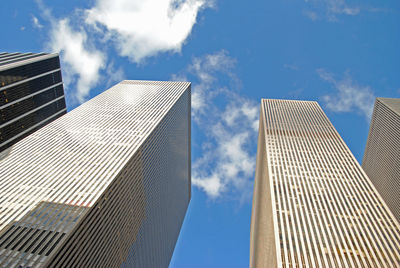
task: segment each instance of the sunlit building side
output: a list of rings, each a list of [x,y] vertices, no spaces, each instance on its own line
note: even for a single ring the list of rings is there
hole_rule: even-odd
[[[13,150],[0,161],[0,267],[168,267],[190,199],[191,190],[190,113],[191,90],[189,82],[159,82],[126,80],[116,85],[70,112],[40,129],[13,146]]]
[[[264,98],[261,103],[256,172],[253,200],[250,245],[250,267],[400,267],[400,226],[363,170],[318,104],[310,101],[268,100]]]

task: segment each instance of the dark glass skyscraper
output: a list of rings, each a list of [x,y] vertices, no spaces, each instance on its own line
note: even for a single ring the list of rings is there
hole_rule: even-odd
[[[5,53],[0,53],[0,152],[9,147],[38,129],[66,113],[66,107],[59,59],[58,54],[34,53]]]

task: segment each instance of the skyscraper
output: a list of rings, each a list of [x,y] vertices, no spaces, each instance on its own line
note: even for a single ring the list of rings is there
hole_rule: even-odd
[[[262,100],[261,105],[256,172],[251,223],[250,252],[250,267],[398,267],[400,263],[400,226],[348,148],[317,103],[308,101]]]
[[[362,166],[374,185],[385,201],[388,206],[399,222],[400,220],[400,99],[386,98],[377,98],[375,104],[371,122],[369,134],[365,150]]]
[[[124,81],[42,128],[15,145],[11,153],[0,162],[0,266],[44,267],[167,267],[171,257],[190,198],[191,189],[190,156],[190,82],[179,82]]]
[[[59,59],[58,54],[32,53],[0,53],[0,152],[11,146],[31,133],[66,113],[66,108]]]

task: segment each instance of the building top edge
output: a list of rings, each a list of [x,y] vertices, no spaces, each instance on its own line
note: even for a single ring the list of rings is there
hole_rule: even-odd
[[[9,63],[10,64],[5,64],[0,66],[0,71],[2,71],[18,67],[23,65],[28,64],[35,62],[40,61],[51,58],[57,57],[60,55],[57,53],[34,53],[33,55],[37,54],[37,56],[27,59],[22,59],[18,61]],[[22,55],[27,54],[29,53],[22,53]]]
[[[317,101],[305,100],[298,100],[282,99],[275,99],[261,98],[262,103],[263,102],[272,101],[277,101],[292,102],[304,102],[311,103],[315,103],[319,104],[318,103]]]
[[[376,99],[387,106],[389,108],[399,115],[400,115],[400,98],[389,98],[377,97]]]
[[[119,83],[119,84],[123,84],[142,85],[154,85],[173,84],[185,84],[190,85],[191,83],[192,82],[182,81],[162,81],[144,80],[124,80]]]

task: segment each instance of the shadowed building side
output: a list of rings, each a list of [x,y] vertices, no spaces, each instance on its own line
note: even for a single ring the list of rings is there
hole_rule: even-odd
[[[271,200],[270,190],[272,186],[269,177],[266,155],[265,130],[265,116],[261,109],[260,113],[260,117],[258,138],[257,157],[256,170],[254,186],[253,201],[251,221],[250,244],[250,268],[257,267],[265,267],[265,264],[269,264],[272,267],[276,267],[276,254],[275,243],[273,243],[275,234],[273,223],[273,206]]]
[[[10,147],[25,137],[66,113],[66,107],[59,58],[58,54],[34,53],[0,53],[0,152]]]

